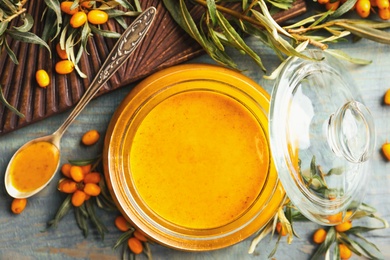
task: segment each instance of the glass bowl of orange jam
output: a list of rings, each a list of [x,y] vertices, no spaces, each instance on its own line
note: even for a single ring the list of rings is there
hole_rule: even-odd
[[[105,141],[104,156],[105,175],[112,194],[122,214],[138,229],[144,233],[151,239],[165,246],[177,249],[191,251],[202,251],[218,249],[232,245],[247,238],[266,225],[273,217],[284,201],[285,193],[279,181],[270,151],[268,123],[269,97],[266,91],[255,82],[238,72],[217,66],[200,64],[187,64],[168,68],[156,73],[139,83],[122,102],[113,116],[108,128]]]

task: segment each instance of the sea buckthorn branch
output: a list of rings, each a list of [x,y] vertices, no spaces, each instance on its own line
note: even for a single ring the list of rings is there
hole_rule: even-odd
[[[390,33],[384,30],[390,26],[388,22],[366,19],[357,19],[339,18],[347,13],[360,2],[370,0],[346,0],[336,8],[328,8],[328,10],[304,19],[291,25],[279,26],[272,17],[269,10],[288,8],[292,2],[285,1],[275,5],[274,1],[268,2],[264,0],[242,1],[241,9],[237,10],[237,6],[233,8],[229,5],[229,1],[217,1],[195,0],[190,4],[202,6],[204,13],[198,23],[189,11],[189,4],[185,1],[163,0],[164,4],[176,22],[195,40],[201,45],[207,54],[218,63],[228,67],[237,68],[236,63],[226,54],[226,46],[232,47],[243,53],[248,54],[265,72],[265,68],[261,59],[261,53],[256,52],[246,44],[246,38],[241,35],[251,35],[259,39],[259,42],[270,48],[283,60],[291,56],[295,56],[307,59],[309,58],[294,49],[304,41],[339,58],[358,64],[370,64],[370,61],[353,58],[340,51],[328,51],[328,44],[336,43],[352,34],[356,37],[364,38],[386,44],[390,44]],[[322,1],[335,2],[332,0],[320,0]],[[388,0],[371,0],[375,1],[390,1]]]
[[[2,0],[0,3],[0,55],[4,50],[12,61],[16,64],[18,64],[18,60],[7,39],[9,37],[15,40],[23,42],[36,44],[41,45],[47,48],[50,54],[50,49],[46,42],[44,41],[38,36],[30,31],[34,24],[34,20],[32,16],[26,12],[25,4],[29,1],[25,0],[17,1],[6,0]],[[20,113],[17,109],[8,103],[3,94],[2,90],[0,85],[0,103],[4,104],[8,108],[19,116],[24,118],[24,115]],[[18,18],[23,23],[17,27],[14,21]]]
[[[101,155],[95,158],[86,160],[71,160],[67,163],[63,164],[61,168],[61,172],[64,178],[60,179],[57,186],[59,191],[68,195],[58,209],[53,219],[48,222],[48,227],[53,227],[57,226],[61,219],[73,209],[77,225],[80,229],[85,237],[87,237],[89,232],[88,224],[89,220],[95,227],[102,239],[104,239],[104,235],[107,231],[106,227],[100,220],[95,210],[96,207],[109,210],[117,210],[113,201],[109,194],[103,177],[98,169],[101,165]]]
[[[131,225],[122,215],[118,215],[115,219],[114,223],[117,229],[123,232],[114,245],[112,249],[116,249],[122,246],[123,254],[123,259],[127,259],[131,257],[133,258],[137,255],[143,253],[149,260],[153,259],[152,258],[151,250],[149,246],[149,240],[141,231],[137,230],[133,227]]]
[[[384,219],[377,215],[376,210],[372,207],[364,203],[358,206],[353,204],[346,214],[351,216],[352,208],[357,207],[355,214],[350,218],[343,222],[335,226],[329,227],[321,227],[314,231],[312,237],[313,243],[319,245],[311,256],[311,259],[323,259],[324,255],[329,255],[333,254],[334,259],[348,259],[354,254],[370,259],[385,259],[377,246],[364,237],[364,234],[371,231],[381,229],[385,229],[389,227],[388,222]],[[292,243],[292,236],[299,238],[294,229],[293,224],[298,221],[310,221],[302,215],[291,202],[287,201],[278,211],[274,218],[261,230],[252,241],[248,251],[251,254],[255,252],[256,247],[263,239],[269,235],[272,237],[277,233],[277,239],[275,245],[268,258],[272,258],[277,251],[278,245],[282,237],[287,236],[288,243]],[[356,220],[369,218],[378,220],[382,224],[378,226],[354,226],[353,224]],[[335,219],[342,220],[342,213],[334,215]]]
[[[47,48],[50,53],[50,49],[46,42],[44,41],[34,33],[30,32],[31,28],[33,27],[34,21],[33,17],[28,13],[26,11],[25,4],[29,1],[25,0],[19,1],[2,0],[0,3],[0,54],[5,50],[12,61],[16,64],[19,64],[16,56],[9,44],[7,40],[7,36],[19,41],[29,43],[38,44],[43,46]],[[20,18],[22,25],[18,26],[15,26],[14,20],[16,20],[16,18]]]
[[[99,1],[73,0],[63,1],[54,0],[47,2],[47,9],[44,13],[44,19],[47,21],[44,28],[42,38],[47,41],[57,41],[57,52],[60,59],[68,61],[59,61],[65,64],[56,65],[56,73],[65,74],[71,73],[75,69],[80,77],[87,77],[81,70],[78,64],[81,59],[83,54],[88,54],[87,43],[92,36],[97,35],[108,38],[119,38],[121,33],[103,29],[102,26],[107,23],[108,19],[112,18],[121,26],[125,29],[128,26],[124,18],[127,16],[136,16],[141,12],[139,2],[135,0],[133,5],[126,0],[116,1],[101,0]]]

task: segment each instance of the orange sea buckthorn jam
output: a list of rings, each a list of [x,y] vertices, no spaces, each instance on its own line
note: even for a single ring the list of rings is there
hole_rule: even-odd
[[[152,109],[141,122],[134,136],[130,156],[132,180],[138,192],[146,205],[159,216],[170,222],[187,228],[204,229],[222,226],[231,222],[247,211],[258,197],[266,178],[270,162],[270,156],[267,140],[260,123],[246,107],[234,99],[216,92],[197,90],[193,90],[174,95],[164,100]]]
[[[56,146],[48,142],[36,142],[26,147],[16,154],[10,167],[10,179],[14,188],[21,192],[30,192],[42,186],[51,178],[57,167],[59,160],[59,151]]]

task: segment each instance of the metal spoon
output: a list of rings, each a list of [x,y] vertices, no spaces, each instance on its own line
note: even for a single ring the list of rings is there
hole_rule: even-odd
[[[60,151],[60,141],[64,133],[70,125],[99,90],[124,63],[134,51],[140,43],[151,26],[157,10],[153,7],[149,7],[135,19],[133,23],[125,30],[109,54],[95,78],[93,80],[88,88],[66,120],[64,122],[53,134],[38,138],[30,141],[21,147],[14,155],[11,159],[6,170],[5,177],[5,188],[10,196],[16,198],[27,198],[34,195],[40,191],[51,181],[58,169],[60,161],[59,155],[56,168],[47,182],[31,191],[21,191],[14,187],[10,173],[14,159],[20,153],[26,148],[31,145],[38,142],[46,142],[51,144]]]

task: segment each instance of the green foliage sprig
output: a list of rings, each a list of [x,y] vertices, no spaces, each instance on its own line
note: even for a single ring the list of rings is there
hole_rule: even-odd
[[[7,36],[8,36],[18,41],[35,44],[41,45],[47,48],[50,53],[50,49],[47,43],[38,36],[30,31],[34,24],[34,20],[31,14],[27,13],[24,7],[28,0],[23,0],[19,1],[15,0],[2,0],[0,3],[0,54],[5,50],[11,59],[15,64],[18,64],[18,60],[15,54],[12,49],[11,49],[7,40]],[[19,17],[22,24],[19,26],[15,26],[12,22]]]
[[[121,34],[115,31],[104,30],[98,25],[94,25],[88,22],[78,28],[72,28],[70,25],[71,16],[60,11],[60,0],[45,0],[47,7],[44,13],[45,26],[42,35],[42,39],[46,41],[58,41],[62,49],[66,50],[69,58],[75,66],[75,68],[79,75],[84,78],[87,77],[81,70],[78,65],[83,53],[88,53],[87,46],[88,40],[95,35],[99,35],[108,38],[119,38]],[[80,9],[87,12],[91,10],[101,10],[107,13],[109,18],[113,18],[119,25],[125,29],[128,26],[124,18],[127,16],[137,16],[142,11],[138,0],[134,0],[134,4],[129,3],[127,0],[120,0],[114,1],[108,0],[90,1],[91,5],[89,6],[81,5],[86,0],[75,0],[73,3],[72,8]]]
[[[390,33],[383,30],[390,27],[390,22],[374,21],[366,19],[341,19],[340,17],[349,11],[357,0],[349,0],[335,11],[328,11],[316,14],[290,25],[281,26],[276,23],[271,14],[290,7],[292,2],[259,0],[247,1],[234,1],[241,3],[241,10],[232,9],[228,6],[229,0],[214,1],[210,0],[193,0],[192,4],[204,9],[204,13],[199,22],[191,15],[189,5],[185,0],[162,0],[176,22],[193,38],[200,44],[209,56],[219,63],[234,68],[238,67],[225,51],[225,47],[230,46],[245,54],[247,54],[265,71],[264,65],[261,59],[261,54],[256,52],[246,44],[245,35],[251,35],[258,38],[262,43],[272,49],[282,60],[292,56],[297,56],[303,58],[309,58],[301,54],[296,48],[305,42],[326,51],[329,43],[334,43],[344,40],[351,34],[358,38],[364,38],[385,44],[390,44]],[[369,64],[369,61],[352,58],[340,51],[327,50],[332,55],[359,64]]]

